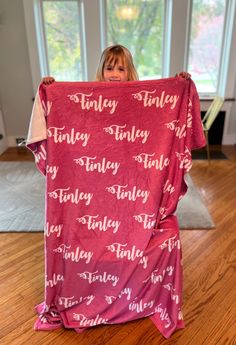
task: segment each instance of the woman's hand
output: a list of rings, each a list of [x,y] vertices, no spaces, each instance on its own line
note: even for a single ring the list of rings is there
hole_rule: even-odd
[[[52,84],[55,80],[53,77],[49,76],[46,77],[45,76],[42,80],[42,83],[46,85],[48,85]]]
[[[190,79],[191,79],[191,74],[190,74],[187,72],[181,72],[178,74],[176,74],[176,77],[180,77],[187,80]]]

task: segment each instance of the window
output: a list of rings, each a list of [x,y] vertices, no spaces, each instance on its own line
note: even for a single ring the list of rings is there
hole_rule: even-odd
[[[217,93],[219,86],[221,64],[225,62],[221,60],[224,40],[224,28],[226,20],[226,0],[192,0],[192,16],[188,64],[188,70],[192,75],[192,77],[196,84],[199,93],[209,94]],[[232,37],[228,37],[229,40]]]
[[[107,8],[106,7],[107,18],[107,45],[121,44],[127,47],[131,52],[133,56],[135,65],[140,79],[150,79],[159,78],[162,76],[163,66],[163,55],[164,49],[163,45],[164,27],[164,15],[165,9],[164,4],[164,0],[131,0],[127,1],[123,0],[106,0]]]
[[[43,0],[42,3],[42,11],[43,27],[46,46],[47,66],[48,74],[53,76],[57,81],[75,81],[82,80],[83,76],[82,69],[80,36],[79,15],[79,7],[78,1],[66,0],[65,1]]]

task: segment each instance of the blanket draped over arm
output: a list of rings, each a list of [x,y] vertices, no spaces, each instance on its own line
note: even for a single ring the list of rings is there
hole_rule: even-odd
[[[179,199],[186,193],[187,187],[184,180],[185,173],[189,171],[192,165],[191,150],[206,145],[200,116],[198,95],[194,83],[177,77],[157,80],[118,83],[114,82],[56,82],[48,86],[40,85],[34,104],[27,143],[28,148],[33,151],[38,169],[46,176],[45,205],[46,209],[45,230],[45,300],[35,308],[39,315],[34,329],[47,330],[63,327],[72,328],[79,332],[94,325],[122,323],[149,316],[164,337],[168,338],[177,329],[184,327],[182,312],[182,277],[181,248],[178,223],[175,213]]]

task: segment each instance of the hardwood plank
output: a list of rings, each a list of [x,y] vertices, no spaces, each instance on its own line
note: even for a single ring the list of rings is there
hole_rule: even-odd
[[[1,156],[0,154],[0,161],[34,161],[34,157],[32,152],[25,147],[23,146],[21,147],[11,147],[6,150]]]

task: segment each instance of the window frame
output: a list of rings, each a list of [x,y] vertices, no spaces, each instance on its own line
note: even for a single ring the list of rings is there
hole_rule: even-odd
[[[199,96],[203,99],[208,99],[218,95],[224,98],[226,91],[226,84],[227,80],[230,56],[231,44],[233,32],[233,25],[235,9],[235,0],[231,1],[225,0],[225,6],[224,24],[222,36],[219,65],[217,83],[216,92],[209,92],[199,91]],[[188,69],[189,59],[190,43],[191,29],[193,10],[193,0],[189,0],[187,12],[188,22],[187,26],[186,49],[185,48],[184,67],[186,71]]]
[[[163,0],[164,2],[164,16],[163,21],[164,25],[163,26],[163,33],[162,37],[163,41],[162,62],[161,60],[162,67],[162,71],[161,78],[168,77],[170,72],[170,56],[171,34],[171,26],[172,8],[172,4],[173,0]],[[107,0],[100,0],[100,19],[101,41],[101,47],[103,51],[107,46]],[[143,77],[142,80],[144,79]]]
[[[192,0],[166,0],[164,37],[163,52],[163,57],[164,61],[162,71],[162,76],[165,77],[173,76],[180,71],[187,70],[187,63],[191,20],[190,16]],[[77,0],[80,2],[81,18],[81,30],[82,34],[81,41],[81,58],[83,61],[84,80],[94,80],[97,65],[102,51],[106,47],[105,34],[105,21],[106,11],[105,0],[95,0],[91,1],[85,0]],[[235,71],[235,65],[232,56],[233,33],[236,29],[234,29],[236,0],[227,1],[227,9],[223,41],[223,45],[221,61],[222,61],[218,82],[217,92],[224,97],[226,95],[231,95],[234,83],[233,75],[228,70]],[[47,71],[44,61],[44,66],[40,67],[45,59],[40,56],[41,52],[38,46],[38,40],[36,31],[37,11],[40,0],[23,0],[26,28],[33,87],[35,94],[42,77]],[[200,93],[201,99],[208,99],[213,97],[213,94]]]
[[[50,75],[49,68],[48,48],[47,46],[45,29],[45,25],[43,9],[43,2],[49,2],[53,0],[37,0],[35,8],[36,31],[37,37],[38,49],[40,56],[40,70],[42,76]],[[82,76],[82,80],[85,80],[87,77],[86,60],[85,47],[84,41],[85,43],[84,34],[83,36],[84,30],[84,17],[83,4],[81,0],[54,0],[57,1],[61,1],[68,2],[72,1],[77,2],[78,8],[79,33],[80,42],[81,56]]]

